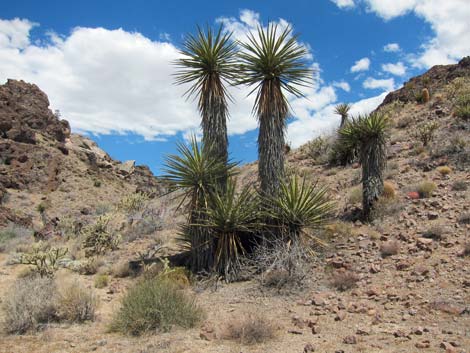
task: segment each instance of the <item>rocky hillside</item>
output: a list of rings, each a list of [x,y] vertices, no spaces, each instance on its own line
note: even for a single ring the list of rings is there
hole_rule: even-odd
[[[147,183],[148,174],[136,167],[114,161],[89,140],[69,133],[68,124],[57,119],[46,109],[39,109],[55,128],[31,123],[2,125],[1,151],[8,161],[1,166],[2,183],[7,194],[2,209],[13,222],[28,220],[40,223],[40,209],[50,217],[63,214],[79,217],[87,216],[91,223],[104,213],[118,221],[111,234],[123,234],[120,244],[91,260],[83,252],[83,233],[47,238],[48,244],[70,250],[56,274],[58,284],[72,277],[99,297],[95,320],[82,323],[55,322],[23,335],[0,333],[0,352],[48,353],[52,352],[229,353],[303,353],[315,352],[336,353],[470,353],[470,120],[462,108],[470,95],[470,57],[455,65],[438,66],[406,83],[404,87],[389,94],[378,109],[388,114],[392,120],[385,177],[388,197],[381,200],[372,223],[363,223],[357,216],[361,203],[361,173],[359,164],[340,166],[328,164],[328,156],[336,136],[322,136],[287,154],[287,171],[326,186],[337,207],[332,223],[316,235],[327,243],[316,255],[301,263],[301,279],[281,289],[268,286],[266,279],[276,276],[276,271],[248,276],[245,281],[227,284],[214,279],[193,280],[187,289],[206,313],[202,323],[191,329],[174,328],[169,332],[152,332],[137,338],[109,332],[109,325],[121,304],[121,299],[140,279],[129,275],[129,264],[153,259],[156,249],[170,247],[177,252],[178,223],[184,222],[184,214],[175,212],[176,201],[171,198],[155,198],[132,216],[118,208],[103,210],[103,205],[114,205],[124,195]],[[17,261],[20,252],[31,251],[32,236],[18,233],[0,248],[0,301],[5,300],[8,290],[29,270]],[[6,114],[28,120],[34,107],[47,105],[47,100],[35,86],[10,80],[2,94]],[[241,167],[238,179],[244,183],[256,182],[257,164],[253,163]],[[11,98],[21,92],[34,92],[35,99]],[[423,88],[430,92],[430,99],[423,98]],[[104,276],[108,280],[104,285],[97,281]],[[255,338],[247,345],[245,337]]]
[[[160,189],[160,183],[146,166],[136,166],[134,161],[120,162],[114,160],[91,140],[83,136],[71,133],[69,124],[66,120],[62,120],[50,110],[47,95],[35,85],[23,81],[9,80],[6,84],[0,86],[0,190],[2,194],[3,205],[0,212],[0,224],[4,225],[10,221],[20,222],[26,225],[38,220],[39,214],[36,209],[39,204],[47,205],[49,217],[66,213],[88,213],[88,209],[104,203],[116,202],[116,198],[130,191],[141,190],[156,194]]]

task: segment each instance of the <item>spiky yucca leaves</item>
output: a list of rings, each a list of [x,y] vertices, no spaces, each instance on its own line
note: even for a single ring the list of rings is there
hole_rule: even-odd
[[[326,224],[334,208],[334,204],[328,196],[327,189],[307,182],[305,178],[301,179],[296,174],[281,183],[278,195],[274,197],[269,197],[266,203],[272,205],[266,210],[271,218],[275,219],[282,228],[282,232],[289,240],[298,241],[302,234],[308,234],[305,230],[319,228]]]
[[[362,167],[363,201],[363,212],[365,219],[370,219],[372,209],[375,203],[379,198],[383,191],[383,175],[386,165],[386,143],[388,136],[389,119],[388,116],[379,112],[375,112],[368,115],[359,116],[348,123],[339,132],[341,140],[344,144],[359,147],[359,154]]]
[[[180,206],[185,203],[188,209],[188,224],[183,230],[185,235],[189,240],[191,252],[191,266],[194,271],[210,270],[213,264],[214,245],[212,236],[208,228],[200,226],[205,223],[205,215],[204,210],[208,207],[210,194],[221,181],[233,173],[234,163],[226,163],[220,159],[214,158],[211,152],[211,146],[205,144],[199,145],[193,136],[188,146],[183,143],[178,143],[177,148],[179,155],[170,155],[166,157],[163,180],[169,183],[172,191],[180,190],[182,194],[182,198]]]
[[[349,110],[351,109],[351,105],[346,103],[343,103],[336,105],[334,110],[335,114],[337,114],[341,116],[340,128],[342,128],[344,126],[348,119]]]
[[[198,106],[202,119],[201,123],[203,134],[203,143],[214,146],[212,152],[214,157],[226,162],[228,158],[227,122],[228,112],[227,103],[228,93],[225,85],[233,82],[235,78],[235,56],[237,52],[237,44],[231,40],[231,34],[223,33],[221,27],[215,32],[210,28],[204,31],[198,27],[197,35],[187,35],[182,52],[183,57],[175,63],[180,68],[176,75],[176,83],[181,84],[192,84],[187,92],[188,96],[198,96]],[[226,181],[225,177],[220,182],[221,188]]]
[[[236,190],[236,184],[234,180],[229,180],[226,191],[216,192],[211,195],[211,201],[208,208],[205,211],[207,221],[206,224],[212,232],[216,240],[214,269],[220,274],[224,276],[227,281],[235,280],[240,266],[240,257],[245,251],[243,239],[248,240],[247,237],[252,237],[255,232],[261,227],[260,221],[259,200],[253,192],[250,186],[244,187],[237,195]]]
[[[292,35],[292,30],[289,26],[278,32],[276,25],[269,24],[266,30],[259,27],[256,33],[249,33],[246,42],[240,44],[243,49],[239,55],[241,63],[239,84],[253,87],[251,93],[256,92],[256,98],[253,110],[256,114],[259,121],[258,151],[259,155],[259,175],[262,192],[267,195],[275,195],[278,191],[280,182],[284,172],[284,155],[286,118],[289,112],[289,103],[284,93],[289,93],[298,97],[304,96],[298,86],[309,86],[313,71],[307,67],[306,57],[308,53],[306,48],[298,44],[296,36]]]

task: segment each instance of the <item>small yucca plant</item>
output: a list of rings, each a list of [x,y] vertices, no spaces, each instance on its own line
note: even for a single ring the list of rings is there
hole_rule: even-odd
[[[210,230],[215,239],[215,256],[214,267],[217,272],[225,277],[228,282],[237,278],[237,274],[240,267],[240,257],[245,251],[244,243],[251,238],[261,227],[260,221],[259,200],[249,186],[244,188],[238,193],[236,193],[236,184],[234,180],[229,180],[226,190],[212,193],[209,207],[205,210],[206,220],[205,224]]]
[[[334,113],[337,114],[341,116],[340,128],[342,128],[346,123],[348,119],[348,115],[351,108],[351,105],[346,103],[342,103],[335,106]]]
[[[327,223],[335,206],[328,196],[326,187],[320,187],[316,184],[308,183],[304,177],[301,181],[298,176],[294,175],[281,183],[279,192],[276,197],[271,197],[264,203],[272,205],[266,211],[271,218],[275,219],[280,227],[283,234],[290,240],[299,240],[302,234],[309,234],[304,230],[311,229],[316,229],[322,227]]]
[[[233,172],[234,163],[225,164],[225,160],[214,158],[210,146],[203,144],[199,145],[193,136],[188,145],[181,143],[177,144],[178,155],[170,155],[165,158],[165,175],[161,178],[169,183],[171,191],[180,191],[182,199],[180,205],[186,204],[188,212],[188,225],[184,228],[184,232],[189,241],[191,250],[192,265],[193,271],[209,270],[213,264],[213,239],[208,229],[200,226],[204,221],[204,210],[208,208],[210,195],[214,190],[218,184]]]
[[[376,112],[368,115],[364,115],[354,118],[343,127],[339,132],[341,142],[350,146],[358,146],[360,161],[362,165],[363,200],[363,211],[365,219],[369,219],[373,206],[383,192],[384,186],[383,179],[383,175],[386,165],[386,143],[388,136],[389,119],[387,115]]]

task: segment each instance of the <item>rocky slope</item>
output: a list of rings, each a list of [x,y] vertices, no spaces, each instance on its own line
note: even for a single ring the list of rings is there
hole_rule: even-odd
[[[119,162],[114,160],[91,140],[83,136],[71,133],[69,124],[66,120],[62,120],[50,110],[47,96],[36,85],[9,79],[6,84],[0,86],[0,189],[3,196],[3,206],[0,212],[0,224],[5,225],[9,220],[29,224],[39,218],[35,208],[41,202],[47,206],[50,216],[83,211],[100,203],[116,202],[116,197],[137,189],[153,193],[159,193],[161,185],[146,166],[135,166],[135,161]]]
[[[36,334],[0,336],[0,352],[105,352],[152,353],[156,352],[261,353],[268,352],[291,353],[346,353],[356,352],[379,353],[470,353],[470,121],[454,115],[459,96],[470,94],[470,58],[464,58],[459,64],[435,67],[389,95],[379,109],[390,114],[393,123],[388,151],[387,182],[395,189],[396,196],[380,207],[375,222],[365,224],[354,218],[360,203],[356,196],[360,181],[360,169],[358,164],[344,167],[328,166],[312,142],[288,154],[287,168],[328,187],[337,207],[335,218],[324,234],[329,244],[312,263],[304,280],[305,288],[290,288],[288,296],[259,285],[257,279],[232,284],[195,282],[193,289],[197,302],[205,309],[207,316],[201,326],[190,330],[175,329],[168,333],[157,333],[137,338],[108,333],[108,325],[123,294],[137,279],[117,276],[110,269],[119,262],[138,259],[138,253],[160,244],[174,244],[177,233],[177,222],[185,218],[174,211],[175,201],[171,199],[152,200],[152,207],[159,207],[163,227],[143,237],[138,234],[122,243],[118,249],[102,257],[101,273],[109,273],[111,278],[108,287],[95,289],[100,299],[97,320],[83,325],[55,324]],[[4,206],[34,216],[38,212],[31,209],[43,201],[49,203],[51,212],[75,212],[82,215],[84,205],[95,205],[104,200],[111,202],[136,187],[122,171],[123,165],[110,161],[89,140],[72,135],[60,142],[53,134],[35,132],[35,144],[14,141],[15,132],[5,142],[15,146],[32,146],[67,163],[68,158],[73,158],[67,168],[60,168],[59,186],[47,193],[49,173],[40,168],[34,172],[44,181],[15,188],[8,184],[9,199]],[[256,314],[264,317],[275,326],[275,338],[259,344],[247,345],[226,338],[227,327],[244,316]],[[12,254],[0,253],[0,297],[22,272],[23,265],[7,265]],[[256,162],[241,168],[238,180],[248,183],[256,180]],[[431,123],[437,126],[430,141],[423,147],[420,130]],[[419,186],[426,181],[436,185],[425,197],[419,197]],[[418,103],[415,99],[424,87],[431,92],[430,102]],[[79,281],[91,288],[97,275],[77,276]],[[72,275],[69,269],[61,269],[57,275],[59,280]],[[16,161],[1,167],[10,172],[22,162]],[[102,180],[101,187],[94,186],[94,180]],[[65,156],[58,146],[66,148],[69,154]],[[88,156],[92,151],[95,159],[92,163]],[[59,238],[56,244],[69,245]]]

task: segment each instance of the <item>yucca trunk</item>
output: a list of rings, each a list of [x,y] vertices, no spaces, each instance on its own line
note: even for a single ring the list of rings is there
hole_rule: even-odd
[[[343,127],[347,121],[348,115],[342,114],[341,117],[340,129],[343,128]]]
[[[211,156],[218,159],[226,165],[228,161],[228,152],[227,121],[228,112],[227,103],[224,95],[220,78],[213,76],[207,82],[205,86],[207,86],[206,93],[201,94],[201,100],[200,104],[202,117],[201,125],[203,134],[202,140],[204,145],[210,147]],[[225,189],[227,179],[227,175],[219,181],[218,185],[222,190]],[[213,89],[213,87],[217,87],[219,89]]]
[[[363,142],[361,150],[363,196],[363,212],[365,220],[369,220],[375,203],[381,195],[384,187],[383,180],[383,174],[386,163],[386,158],[385,145],[382,139],[378,138],[371,138],[370,140]]]
[[[274,196],[278,193],[282,179],[284,175],[284,150],[285,144],[284,135],[286,126],[285,121],[288,109],[287,103],[282,95],[279,81],[272,80],[264,83],[260,95],[260,105],[262,114],[259,115],[259,133],[258,142],[259,164],[259,176],[262,193],[267,196]]]
[[[200,210],[195,210],[191,212],[190,226],[188,229],[191,247],[191,269],[195,272],[210,271],[214,263],[214,240],[209,228],[202,226],[200,226],[206,222],[206,215]]]
[[[226,281],[230,282],[237,278],[237,275],[240,268],[240,256],[245,252],[238,235],[234,232],[229,232],[227,233],[223,233],[218,236],[217,243],[215,265],[215,271],[224,276]]]

